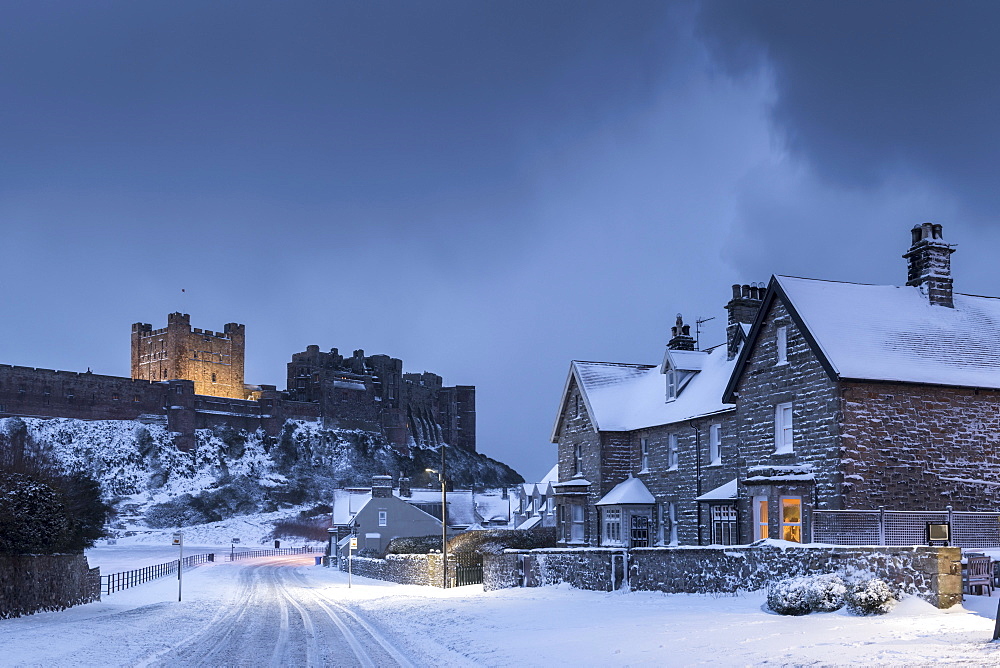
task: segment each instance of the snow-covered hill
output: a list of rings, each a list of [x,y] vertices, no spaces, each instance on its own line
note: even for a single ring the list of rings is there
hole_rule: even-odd
[[[352,430],[323,429],[317,422],[288,421],[279,437],[227,428],[197,430],[195,447],[186,453],[175,446],[174,435],[161,425],[127,421],[87,421],[68,419],[0,418],[0,438],[7,448],[23,448],[24,456],[50,459],[67,471],[84,471],[100,482],[105,498],[115,504],[119,514],[118,529],[144,525],[155,527],[187,526],[310,504],[328,504],[332,488],[369,484],[373,475],[413,475],[417,483],[425,468],[437,465],[439,450],[411,447],[409,455],[400,455],[376,433]],[[481,454],[447,449],[449,476],[457,486],[500,487],[522,482],[520,476],[510,468]]]

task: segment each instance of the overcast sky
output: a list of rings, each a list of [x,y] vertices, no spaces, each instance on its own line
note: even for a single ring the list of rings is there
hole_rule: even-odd
[[[285,385],[285,362],[309,344],[402,357],[406,372],[434,371],[449,384],[477,385],[479,449],[537,480],[555,461],[550,435],[570,359],[659,363],[675,314],[709,318],[701,345],[720,344],[731,283],[764,282],[774,273],[873,283],[902,284],[910,226],[927,220],[944,224],[945,238],[960,248],[952,258],[957,291],[1000,296],[999,215],[1000,4],[993,2],[468,2],[32,2],[0,4],[0,229],[2,233],[0,363],[128,375],[130,324],[139,321],[164,327],[168,311],[188,312],[195,327],[218,330],[233,320],[247,327],[247,382]]]

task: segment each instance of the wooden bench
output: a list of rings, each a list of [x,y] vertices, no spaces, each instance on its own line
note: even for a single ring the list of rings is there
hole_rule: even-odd
[[[978,588],[978,594],[982,595],[984,586],[992,596],[993,588],[993,565],[990,557],[981,553],[966,553],[966,563],[963,569],[963,591],[970,594],[975,593],[973,588]]]

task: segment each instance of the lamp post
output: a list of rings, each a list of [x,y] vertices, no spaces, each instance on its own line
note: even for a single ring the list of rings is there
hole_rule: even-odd
[[[441,466],[440,470],[428,469],[424,469],[428,472],[437,474],[441,485],[442,503],[442,588],[448,588],[447,565],[447,497],[445,471],[445,457],[444,444],[440,444],[441,454]]]

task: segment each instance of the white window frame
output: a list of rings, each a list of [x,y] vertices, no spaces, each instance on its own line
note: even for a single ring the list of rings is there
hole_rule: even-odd
[[[788,363],[787,356],[787,325],[779,325],[776,329],[776,365],[783,365]]]
[[[677,372],[672,368],[668,368],[666,375],[666,400],[671,401],[675,400],[677,395]]]
[[[721,466],[721,423],[710,424],[709,433],[709,466]]]
[[[775,405],[774,434],[775,454],[788,454],[794,452],[793,413],[793,402],[787,402]]]
[[[668,435],[668,470],[677,470],[679,467],[679,441],[677,433],[672,433]]]
[[[779,520],[780,528],[779,537],[783,540],[791,540],[785,537],[786,528],[797,527],[799,539],[798,541],[792,540],[789,542],[803,542],[803,533],[802,510],[803,506],[801,497],[795,496],[781,496],[779,500],[780,512]],[[786,501],[793,501],[797,503],[799,511],[799,515],[798,522],[786,522],[784,513]]]
[[[648,473],[649,453],[648,438],[642,437],[640,440],[640,473]]]
[[[583,445],[578,443],[573,445],[574,451],[574,476],[578,477],[583,476],[583,465],[582,458]]]
[[[621,544],[622,540],[622,534],[621,530],[623,514],[621,508],[614,508],[610,507],[603,510],[604,518],[604,540],[605,544]]]
[[[770,538],[769,529],[769,521],[768,496],[755,496],[753,499],[753,509],[754,525],[753,542],[762,539]]]
[[[585,510],[584,506],[577,504],[573,504],[569,506],[570,508],[570,542],[575,543],[584,543],[586,534],[585,527]]]
[[[378,510],[378,526],[383,527],[387,526],[387,510]]]
[[[675,545],[679,544],[678,533],[677,510],[676,502],[669,502],[668,505],[669,535],[669,545]]]

